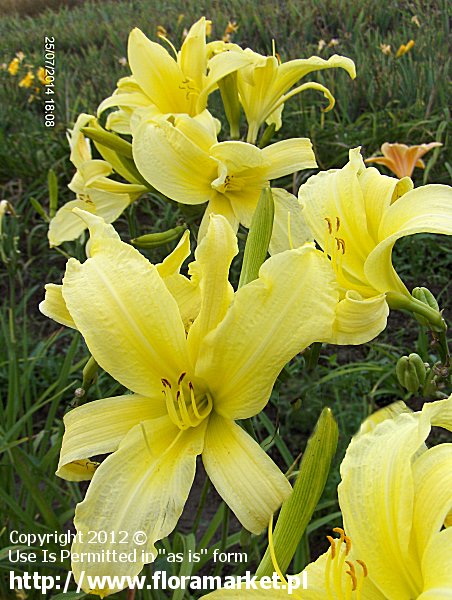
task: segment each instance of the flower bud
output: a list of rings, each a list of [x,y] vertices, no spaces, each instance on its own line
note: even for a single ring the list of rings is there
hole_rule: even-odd
[[[159,247],[175,240],[178,240],[187,228],[187,224],[183,224],[162,232],[147,234],[131,240],[131,242],[135,247],[145,249],[154,248]]]
[[[399,383],[411,393],[415,393],[425,382],[427,373],[425,364],[417,353],[412,353],[408,356],[402,356],[397,363],[396,368],[396,373]]]

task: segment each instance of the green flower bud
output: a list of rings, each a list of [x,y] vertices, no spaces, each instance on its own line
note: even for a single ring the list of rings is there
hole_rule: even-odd
[[[136,247],[146,249],[158,247],[179,239],[187,228],[186,223],[163,232],[147,234],[131,240],[131,243]]]
[[[399,383],[411,393],[415,393],[425,383],[427,372],[425,364],[417,353],[412,353],[408,356],[402,356],[397,363],[396,368],[396,373]]]
[[[417,300],[428,306],[434,310],[439,312],[439,306],[433,294],[427,288],[423,287],[415,287],[412,292],[412,296]],[[416,319],[420,324],[428,327],[430,325],[428,320],[424,317],[418,314],[413,313]]]

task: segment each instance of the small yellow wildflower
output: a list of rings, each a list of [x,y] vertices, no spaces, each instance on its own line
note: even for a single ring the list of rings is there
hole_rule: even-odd
[[[42,85],[46,85],[47,83],[46,69],[42,68],[44,67],[39,67],[37,71],[37,76],[39,81]]]
[[[320,39],[318,43],[318,52],[320,52],[325,48],[326,44],[326,42],[322,39]]]
[[[22,51],[18,51],[16,54],[17,59],[18,57],[19,62],[22,62],[24,60],[25,56],[25,55]]]
[[[18,85],[21,87],[30,88],[32,85],[35,78],[34,74],[30,71],[28,71],[26,75],[22,78]]]
[[[335,47],[339,45],[340,43],[339,39],[337,38],[332,38],[328,44],[328,47]]]
[[[224,32],[222,39],[225,42],[230,42],[232,35],[237,32],[239,27],[236,21],[229,21],[228,24],[225,29]]]
[[[405,46],[405,44],[401,44],[396,54],[396,58],[399,58],[411,50],[415,44],[414,40],[410,40]]]
[[[415,15],[411,18],[411,22],[415,24],[417,27],[421,27],[421,25],[419,19],[417,15]]]
[[[391,45],[383,43],[380,44],[380,49],[383,54],[386,55],[390,55],[391,53]]]
[[[19,60],[17,57],[13,59],[12,60],[9,64],[8,69],[7,69],[10,74],[10,75],[15,76],[17,73],[19,69]]]

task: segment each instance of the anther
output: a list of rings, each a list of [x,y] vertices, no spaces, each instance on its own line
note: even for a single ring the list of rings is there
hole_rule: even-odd
[[[163,385],[168,388],[171,389],[171,384],[167,379],[163,378],[161,380]]]
[[[324,219],[327,223],[329,233],[332,234],[332,225],[331,220],[327,217],[324,218]]]
[[[337,249],[338,251],[342,251],[343,256],[345,253],[345,241],[341,238],[337,238],[336,236],[335,241],[336,239]]]
[[[344,536],[344,541],[346,545],[346,555],[348,555],[350,553],[352,545],[351,539],[347,536]]]
[[[338,231],[340,227],[340,219],[337,215],[336,217],[336,231]]]
[[[351,569],[345,572],[350,576],[350,577],[352,581],[352,591],[355,591],[357,587],[357,579],[356,575],[355,568],[352,562],[348,561],[345,561],[346,563],[350,568]]]
[[[336,540],[331,536],[326,536],[328,541],[329,541],[331,548],[331,556],[333,560],[334,560],[336,552]]]
[[[186,372],[183,372],[180,376],[178,380],[178,385],[180,385],[186,375]]]
[[[361,567],[363,571],[363,577],[367,577],[368,575],[368,570],[366,565],[365,562],[359,559],[356,560],[356,561]]]
[[[344,541],[345,537],[345,532],[342,528],[338,527],[334,527],[332,531],[340,535],[340,541],[341,543]]]

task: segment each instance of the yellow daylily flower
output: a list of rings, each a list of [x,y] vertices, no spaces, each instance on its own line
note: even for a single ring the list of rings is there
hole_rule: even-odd
[[[128,55],[132,76],[119,80],[117,90],[100,104],[98,114],[111,107],[119,107],[119,115],[112,116],[107,122],[107,126],[120,133],[131,133],[130,118],[135,110],[141,108],[149,108],[155,115],[184,113],[193,116],[205,111],[208,95],[217,88],[218,81],[248,63],[247,57],[235,52],[222,52],[211,57],[206,42],[206,20],[203,16],[192,26],[179,51],[174,59],[161,44],[150,41],[138,28],[133,29],[129,36]]]
[[[15,76],[17,73],[19,69],[20,62],[19,58],[15,57],[14,57],[9,64],[7,68],[8,71],[10,75]]]
[[[399,58],[407,53],[413,48],[415,44],[414,40],[410,40],[405,44],[401,44],[396,53],[396,58]]]
[[[84,570],[83,588],[88,591],[87,575],[135,575],[152,557],[143,557],[140,550],[155,553],[154,543],[170,533],[178,521],[193,481],[197,456],[201,454],[204,465],[212,483],[246,529],[259,534],[291,489],[289,482],[262,449],[235,421],[253,416],[263,409],[269,398],[276,377],[286,362],[314,340],[330,337],[337,295],[333,271],[322,253],[310,246],[278,254],[263,264],[258,279],[234,292],[227,279],[231,261],[238,251],[235,234],[225,218],[212,214],[206,236],[198,247],[189,271],[200,289],[200,309],[191,325],[183,322],[178,304],[157,270],[136,249],[120,241],[113,228],[94,215],[76,209],[91,231],[90,256],[83,264],[72,258],[68,261],[61,291],[67,310],[97,363],[134,393],[124,396],[94,401],[77,408],[65,415],[66,427],[57,474],[69,480],[92,479],[85,500],[76,507],[75,526],[84,535],[72,544],[74,553],[114,550],[139,553],[135,563],[107,562],[74,562],[72,569],[77,581]],[[87,544],[86,531],[145,531],[148,544],[139,547],[129,536],[126,546],[112,534],[106,543]],[[98,466],[89,460],[95,455],[113,453]],[[167,274],[173,270],[175,258],[160,267]],[[95,590],[103,596],[115,590]]]
[[[392,249],[398,238],[423,232],[452,235],[452,191],[449,186],[432,184],[413,189],[412,181],[406,177],[400,180],[382,175],[374,168],[366,168],[359,149],[350,150],[350,160],[342,169],[323,172],[310,178],[299,188],[299,199],[303,209],[303,215],[317,243],[330,258],[342,291],[342,299],[338,306],[338,313],[346,318],[346,327],[338,327],[331,341],[335,343],[361,343],[374,337],[385,328],[389,307],[410,309],[411,295],[392,266]]]
[[[89,140],[82,134],[81,129],[86,126],[95,117],[85,114],[80,114],[69,138],[71,151],[70,160],[78,170],[67,187],[77,195],[76,200],[69,201],[58,210],[49,225],[48,237],[50,246],[57,246],[64,242],[76,239],[86,228],[86,224],[72,212],[75,207],[98,215],[108,223],[115,221],[130,203],[134,201],[148,189],[139,183],[122,183],[109,178],[114,171],[110,163],[104,160],[92,160]]]
[[[256,140],[260,126],[265,122],[269,124],[274,123],[277,130],[282,126],[281,115],[285,102],[296,94],[309,89],[321,91],[329,101],[329,105],[326,110],[332,109],[334,105],[334,98],[328,89],[320,84],[312,82],[303,84],[291,89],[297,81],[314,71],[332,68],[344,68],[353,80],[356,76],[355,65],[351,59],[337,55],[332,56],[327,60],[314,56],[307,59],[295,59],[282,64],[277,56],[263,56],[254,52],[249,48],[241,52],[248,57],[250,64],[239,70],[237,74],[237,82],[240,99],[249,125],[247,141],[253,144]]]
[[[208,112],[204,112],[193,119],[186,115],[156,121],[143,121],[135,132],[133,142],[133,153],[136,166],[145,179],[161,193],[178,202],[188,204],[208,203],[200,231],[200,238],[206,232],[209,215],[213,213],[225,215],[235,230],[241,222],[245,227],[249,226],[262,189],[271,180],[308,168],[316,168],[316,163],[310,140],[306,138],[287,139],[261,149],[251,144],[239,141],[216,142],[217,124]]]
[[[48,83],[47,76],[47,72],[45,68],[41,67],[39,67],[37,71],[37,76],[40,83],[44,86]]]
[[[372,416],[364,423],[360,432],[350,443],[341,466],[341,482],[338,487],[339,501],[347,534],[339,528],[334,530],[341,535],[338,540],[329,537],[330,549],[317,560],[306,567],[304,574],[307,581],[307,589],[302,589],[301,580],[298,588],[289,596],[287,590],[230,591],[222,590],[205,596],[206,600],[244,600],[248,598],[277,599],[292,597],[309,600],[446,600],[452,596],[452,530],[449,519],[452,509],[452,443],[444,443],[428,448],[424,443],[434,425],[452,431],[452,396],[447,399],[426,404],[420,412],[412,412],[402,403],[386,408]],[[303,573],[291,578],[301,578]]]
[[[33,82],[35,78],[34,74],[30,71],[28,71],[26,75],[19,81],[18,85],[19,87],[30,88],[33,84]]]
[[[430,142],[432,143],[409,146],[404,144],[394,143],[384,143],[381,147],[382,156],[372,157],[365,160],[366,163],[371,163],[382,164],[391,170],[398,178],[411,177],[415,167],[424,169],[425,167],[422,157],[433,148],[442,146],[441,142]]]

